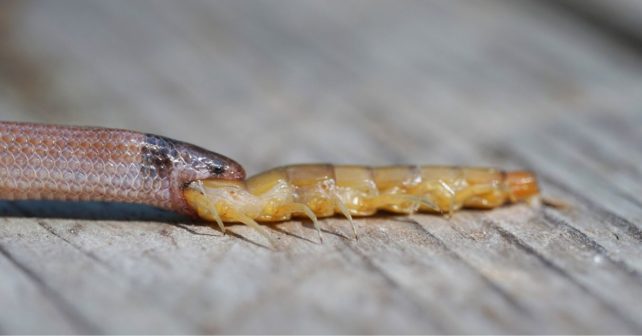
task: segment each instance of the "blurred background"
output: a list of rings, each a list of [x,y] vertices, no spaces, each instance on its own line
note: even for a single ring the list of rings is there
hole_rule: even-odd
[[[4,0],[0,2],[0,119],[124,128],[155,133],[193,143],[235,158],[252,174],[278,165],[307,162],[325,162],[379,165],[405,163],[480,165],[528,168],[538,171],[548,193],[582,198],[622,217],[625,232],[638,232],[642,221],[640,174],[642,154],[642,2],[633,0],[490,1],[207,1],[77,0],[31,1]],[[598,299],[596,304],[619,307],[613,320],[594,325],[593,312],[575,312],[585,301],[570,301],[550,311],[569,320],[545,314],[549,301],[533,299],[542,287],[521,298],[525,285],[505,289],[518,303],[527,313],[512,322],[493,316],[493,300],[468,308],[460,325],[456,314],[468,304],[456,303],[439,308],[428,298],[418,306],[404,306],[404,298],[362,305],[364,297],[352,297],[346,286],[346,302],[316,293],[290,298],[291,307],[300,307],[297,323],[273,310],[251,310],[256,293],[237,290],[234,298],[221,283],[194,303],[177,294],[160,300],[158,315],[132,308],[140,323],[122,320],[100,321],[99,315],[76,301],[65,279],[48,287],[72,311],[81,311],[68,324],[46,321],[26,323],[0,330],[52,330],[150,332],[400,332],[547,332],[639,331],[642,315],[631,301],[640,291],[639,236],[620,250],[621,242],[597,240],[618,256],[634,275],[632,294]],[[160,260],[175,267],[171,276],[162,267],[150,272],[143,293],[155,297],[173,290],[173,283],[203,284],[201,278],[182,279],[178,264],[201,253],[189,250],[180,258],[128,249],[134,240],[121,243],[114,253],[91,252],[117,273],[132,274]],[[276,278],[291,276],[281,268],[260,268],[250,246],[237,247],[230,237],[224,245],[206,244],[211,249],[226,247],[222,263],[237,270],[225,280],[249,286],[256,267]],[[442,274],[441,289],[477,291],[475,285],[453,282],[458,272]],[[88,288],[84,298],[117,312],[124,301],[96,298]],[[296,254],[278,257],[285,269],[290,261],[299,267],[307,263]],[[77,249],[94,251],[96,245],[71,237]],[[605,288],[620,282],[596,281],[579,288]],[[270,254],[259,249],[260,262],[274,266]],[[482,273],[504,289],[500,273]],[[355,307],[352,319],[342,319],[341,307]],[[288,290],[277,282],[264,289],[270,293]],[[191,312],[173,320],[164,313],[181,310]],[[53,268],[40,276],[55,279],[61,272]],[[349,285],[350,271],[337,276]],[[278,304],[278,296],[257,301]],[[141,296],[141,306],[148,307],[147,295]],[[22,316],[31,311],[17,303]],[[549,298],[566,293],[563,286]],[[431,320],[422,318],[431,314],[442,317]],[[128,298],[127,290],[113,297]],[[403,247],[394,253],[404,259]],[[368,249],[361,257],[379,252]],[[6,233],[4,243],[16,236]],[[119,262],[124,252],[128,265]],[[216,305],[221,296],[226,306]]]
[[[6,1],[2,2],[0,27],[0,111],[2,119],[129,128],[166,135],[195,143],[238,159],[252,173],[283,163],[317,161],[379,164],[411,162],[479,164],[478,158],[469,156],[468,150],[478,151],[476,144],[499,143],[559,119],[627,113],[642,96],[639,3],[635,1],[561,1],[401,1],[347,1],[340,4],[320,1],[187,1]],[[587,19],[589,10],[605,23]]]

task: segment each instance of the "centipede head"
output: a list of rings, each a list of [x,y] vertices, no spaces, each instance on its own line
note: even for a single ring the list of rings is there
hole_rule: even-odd
[[[187,202],[198,214],[202,218],[211,221],[217,221],[221,219],[224,221],[232,221],[236,219],[233,214],[237,212],[245,212],[243,206],[252,205],[253,201],[252,197],[245,190],[244,181],[211,179],[193,181],[184,191],[184,195]]]
[[[191,183],[184,191],[184,196],[186,201],[197,214],[201,218],[210,221],[216,222],[223,233],[226,231],[224,222],[240,222],[250,227],[266,238],[270,242],[272,246],[276,246],[275,243],[267,232],[259,226],[255,219],[259,217],[265,206],[261,199],[250,193],[247,189],[245,181],[241,180],[231,180],[209,179],[207,180],[198,180]]]

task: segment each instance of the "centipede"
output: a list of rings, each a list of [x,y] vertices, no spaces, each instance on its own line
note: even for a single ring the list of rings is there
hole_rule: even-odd
[[[226,223],[232,222],[245,224],[273,242],[261,224],[286,221],[295,218],[309,218],[322,242],[319,218],[342,215],[350,222],[355,240],[358,236],[354,221],[361,217],[372,216],[380,212],[408,215],[422,212],[448,216],[461,209],[492,209],[509,203],[530,202],[539,197],[539,187],[535,173],[526,170],[508,171],[493,168],[419,165],[398,165],[374,167],[359,165],[300,164],[278,167],[247,178],[243,167],[231,158],[188,143],[157,135],[120,129],[13,122],[0,122],[0,200],[112,201],[150,205],[216,224],[222,232],[226,232]]]

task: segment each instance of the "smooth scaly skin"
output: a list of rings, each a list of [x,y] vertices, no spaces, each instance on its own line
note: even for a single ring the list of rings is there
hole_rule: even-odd
[[[193,180],[212,179],[242,180],[245,176],[243,168],[237,163],[226,157],[186,143],[154,135],[115,129],[58,126],[26,123],[0,122],[0,199],[11,200],[57,200],[112,201],[145,204],[162,208],[189,215],[195,215],[193,209],[187,205],[183,196],[183,188]]]

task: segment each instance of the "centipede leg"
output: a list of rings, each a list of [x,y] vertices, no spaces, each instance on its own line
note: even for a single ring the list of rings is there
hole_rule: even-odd
[[[216,208],[216,206],[212,206],[211,210],[210,211],[212,216],[215,220],[218,226],[224,235],[225,233],[226,235],[226,228]]]
[[[317,217],[313,211],[306,205],[302,203],[292,203],[286,206],[289,208],[290,212],[299,212],[303,213],[312,221],[315,228],[317,232],[320,243],[323,243],[320,226]]]
[[[320,226],[316,216],[312,210],[306,205],[302,204],[302,208],[304,212],[312,221],[315,228],[317,232],[320,243],[323,243],[323,238],[322,238]]]
[[[419,207],[422,205],[426,206],[428,208],[433,211],[442,213],[443,215],[443,212],[432,200],[427,197],[429,196],[417,196],[405,195],[401,195],[397,197],[402,197],[408,200],[416,203]]]
[[[206,208],[210,214],[215,220],[219,228],[224,235],[226,233],[226,229],[224,224],[216,208],[216,204],[214,202],[207,194],[203,186],[203,182],[199,180],[195,184],[195,188],[209,201],[210,205],[203,208]]]
[[[346,218],[347,218],[351,225],[353,232],[355,240],[358,240],[358,236],[355,223],[354,223],[353,219],[349,210],[343,202],[337,197],[339,196],[335,196],[335,204]]]
[[[456,193],[447,183],[442,180],[438,180],[438,183],[446,194],[448,194],[449,204],[447,218],[451,218],[453,214],[454,210],[456,197]]]
[[[240,213],[236,211],[231,211],[231,214],[234,219],[250,227],[267,239],[273,247],[276,247],[275,241],[273,240],[267,232],[263,230],[257,222],[248,216],[244,214]]]

